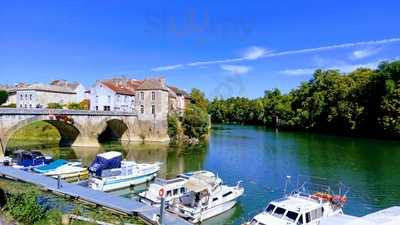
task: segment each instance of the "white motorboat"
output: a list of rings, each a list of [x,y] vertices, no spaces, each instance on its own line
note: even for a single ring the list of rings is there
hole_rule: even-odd
[[[236,199],[244,193],[244,189],[240,186],[240,182],[235,186],[231,186],[223,185],[221,179],[215,176],[211,176],[203,174],[197,174],[189,177],[188,181],[186,183],[187,192],[179,198],[172,201],[169,205],[168,210],[171,212],[176,214],[192,223],[198,223],[222,213],[232,208],[236,203]]]
[[[110,152],[104,153],[97,155],[91,166],[89,168],[89,187],[95,190],[104,191],[110,191],[125,188],[131,186],[141,184],[150,181],[156,177],[157,173],[160,169],[159,163],[147,164],[141,164],[131,161],[122,161],[122,154],[119,152],[112,151]]]
[[[156,178],[154,182],[155,183],[151,183],[147,191],[143,192],[139,194],[140,200],[140,201],[148,204],[157,206],[161,204],[160,193],[161,191],[165,192],[165,200],[167,204],[172,200],[181,197],[185,192],[186,194],[186,187],[185,185],[188,179],[178,178],[167,180],[165,180],[160,178]]]
[[[51,171],[44,173],[43,174],[47,176],[50,176],[54,178],[58,178],[59,175],[61,179],[78,178],[87,177],[88,173],[88,172],[87,168],[82,167],[80,162],[69,162]]]
[[[335,193],[331,187],[323,185],[317,185],[313,184],[309,186],[310,182],[305,182],[299,187],[298,187],[292,192],[284,197],[284,198],[272,201],[268,204],[264,211],[255,216],[251,221],[244,224],[245,225],[297,225],[301,224],[314,225],[319,225],[323,219],[334,216],[342,215],[343,213],[342,207],[347,200],[346,193],[347,195],[348,190],[344,185],[339,188],[339,192]],[[318,191],[313,191],[310,186],[316,187],[319,186]]]
[[[44,175],[49,176],[56,178],[61,177],[59,178],[65,179],[77,177],[76,178],[86,177],[89,174],[86,168],[82,167],[80,162],[69,162],[65,160],[61,159],[58,159],[46,165],[45,165],[32,169],[36,172]]]

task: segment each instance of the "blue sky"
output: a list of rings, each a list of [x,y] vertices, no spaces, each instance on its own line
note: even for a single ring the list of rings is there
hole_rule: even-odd
[[[49,82],[56,79],[78,80],[88,87],[98,80],[123,75],[138,79],[153,76],[164,76],[170,84],[189,90],[194,87],[202,89],[208,96],[242,96],[255,97],[263,95],[264,90],[277,87],[286,92],[296,87],[303,81],[309,80],[316,68],[337,68],[345,73],[359,66],[375,68],[379,61],[398,59],[400,47],[400,2],[393,0],[370,1],[328,0],[211,1],[135,1],[131,0],[95,1],[44,1],[14,1],[3,1],[0,10],[0,83],[33,82]]]

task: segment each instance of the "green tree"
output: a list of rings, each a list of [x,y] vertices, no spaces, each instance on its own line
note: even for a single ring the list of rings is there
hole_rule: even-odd
[[[68,105],[67,103],[67,108],[73,110],[81,110],[82,109],[80,104],[78,103],[69,103]]]
[[[59,103],[49,103],[47,107],[49,109],[63,109],[63,105]]]
[[[3,103],[7,102],[9,96],[7,91],[3,90],[0,90],[0,105],[5,104]]]
[[[191,104],[193,104],[203,109],[203,110],[207,110],[208,108],[208,101],[205,97],[204,93],[202,92],[198,89],[194,88],[195,89],[192,89],[190,96],[190,100]]]
[[[185,136],[186,135],[190,138],[196,138],[200,140],[203,140],[209,129],[209,118],[207,112],[205,111],[201,108],[195,105],[189,105],[185,112],[182,123],[182,124]]]

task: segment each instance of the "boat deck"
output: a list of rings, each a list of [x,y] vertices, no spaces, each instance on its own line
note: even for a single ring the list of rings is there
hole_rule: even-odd
[[[325,218],[321,220],[320,225],[339,225],[337,224],[346,225],[400,225],[400,207],[396,206],[375,212],[362,217],[358,217],[346,215],[337,215],[330,217]]]
[[[156,224],[152,220],[154,214],[159,214],[159,208],[147,205],[138,201],[118,196],[108,193],[93,190],[82,186],[61,181],[61,188],[57,187],[58,182],[56,179],[33,173],[4,166],[0,166],[0,175],[2,176],[36,185],[46,190],[69,197],[97,205],[121,213],[139,217],[149,224]],[[189,222],[168,212],[165,212],[164,221],[166,225],[186,225],[190,224]]]

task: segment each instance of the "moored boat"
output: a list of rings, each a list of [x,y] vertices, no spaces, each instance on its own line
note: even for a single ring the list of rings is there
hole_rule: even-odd
[[[49,164],[52,160],[52,157],[47,155],[43,155],[40,151],[34,151],[18,150],[13,152],[12,162],[11,164],[14,168],[28,170],[45,165]]]
[[[348,188],[341,184],[336,193],[332,187],[325,185],[311,183],[310,181],[306,181],[297,187],[290,193],[284,196],[284,198],[271,201],[264,210],[264,211],[258,214],[248,222],[243,225],[296,225],[300,224],[315,225],[320,224],[323,219],[326,218],[339,215],[343,215],[343,211],[342,209],[347,200],[346,195],[348,191]]]
[[[161,192],[165,192],[165,200],[167,204],[172,200],[180,197],[184,194],[186,193],[186,187],[185,185],[187,181],[187,179],[182,178],[178,178],[167,180],[159,178],[156,178],[154,182],[150,184],[148,190],[140,193],[139,196],[140,201],[148,204],[157,206],[161,204],[160,193]]]
[[[234,207],[236,203],[236,199],[244,193],[244,189],[240,186],[240,182],[235,186],[231,186],[223,185],[221,179],[215,176],[210,176],[202,174],[194,174],[196,175],[191,175],[186,183],[187,192],[179,198],[174,200],[169,204],[168,211],[176,214],[192,223],[198,223],[220,214]]]
[[[91,166],[89,168],[89,187],[95,190],[104,191],[110,191],[119,189],[147,182],[155,178],[157,173],[160,169],[159,163],[147,164],[141,164],[131,161],[122,161],[122,154],[119,152],[112,151],[97,155]]]
[[[75,178],[75,177],[79,179],[80,178],[85,177],[89,174],[86,168],[82,167],[80,162],[69,162],[65,160],[60,159],[52,162],[47,165],[46,165],[32,169],[36,172],[44,175],[49,176],[56,178],[59,177],[62,179]]]

